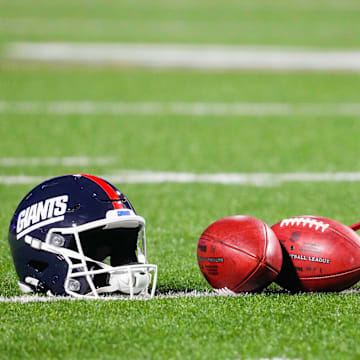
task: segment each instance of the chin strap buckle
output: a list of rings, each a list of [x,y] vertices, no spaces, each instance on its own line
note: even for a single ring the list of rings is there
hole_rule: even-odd
[[[133,273],[116,273],[110,274],[109,282],[112,287],[121,292],[127,294],[133,295],[133,294],[137,295],[147,288],[151,281],[151,274],[147,272],[137,272]]]

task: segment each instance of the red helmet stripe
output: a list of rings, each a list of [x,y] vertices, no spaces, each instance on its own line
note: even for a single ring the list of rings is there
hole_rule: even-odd
[[[111,200],[117,199],[120,197],[119,196],[113,188],[105,181],[95,176],[84,174],[80,174],[83,176],[93,181],[101,187],[105,192]],[[112,202],[114,209],[120,209],[124,208],[122,204],[119,199],[119,202]]]

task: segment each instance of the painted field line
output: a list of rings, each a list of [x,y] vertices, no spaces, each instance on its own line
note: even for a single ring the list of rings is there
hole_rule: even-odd
[[[320,71],[360,71],[360,51],[353,50],[343,51],[318,50],[301,48],[267,47],[255,46],[251,47],[211,45],[151,44],[131,44],[119,43],[115,44],[103,43],[73,43],[49,42],[35,43],[17,42],[8,44],[5,48],[5,56],[10,59],[46,62],[59,62],[82,63],[100,65],[125,65],[161,68],[225,69],[264,69],[282,71],[297,70]]]
[[[163,299],[186,298],[209,297],[223,296],[221,297],[231,297],[251,295],[252,294],[236,294],[228,290],[224,289],[225,290],[203,291],[175,292],[170,292],[156,295],[153,299]],[[67,301],[75,301],[84,300],[72,297],[58,296],[22,295],[8,298],[6,297],[0,296],[0,303],[20,303],[43,302],[54,302],[66,300]],[[122,300],[130,300],[129,296],[122,295],[114,296],[107,296],[101,297],[97,299],[93,298],[87,299],[86,300],[99,300],[103,301]],[[149,296],[135,296],[133,300],[150,300]]]
[[[360,172],[335,172],[313,173],[309,172],[289,173],[225,173],[202,174],[173,172],[132,171],[131,171],[124,170],[114,174],[98,175],[113,183],[144,184],[175,183],[201,183],[231,185],[247,185],[263,187],[272,186],[295,182],[360,182]],[[0,175],[0,184],[9,185],[17,185],[36,184],[48,179],[42,176],[16,175]]]
[[[225,288],[226,289],[215,289],[212,291],[198,291],[194,290],[192,291],[170,292],[156,295],[153,299],[165,299],[188,298],[213,297],[237,297],[252,296],[255,294],[249,293],[241,293],[237,294]],[[47,302],[70,301],[80,301],[85,299],[61,296],[50,296],[28,295],[21,295],[23,296],[8,297],[0,296],[0,303],[32,303],[37,302],[42,303]],[[86,299],[92,301],[96,300],[105,301],[111,301],[115,300],[130,301],[129,296],[123,295],[113,295],[111,296],[104,296],[97,299],[94,298]],[[344,290],[338,294],[360,294],[360,288],[350,288],[352,289]],[[135,296],[133,300],[141,301],[150,300],[149,296]],[[305,293],[306,297],[309,293]]]
[[[0,167],[16,167],[53,166],[72,166],[107,165],[111,164],[115,162],[115,158],[109,157],[93,157],[80,156],[76,157],[23,157],[19,158],[15,157],[8,157],[0,158]]]
[[[76,115],[158,115],[178,115],[206,117],[215,116],[279,116],[284,117],[293,115],[304,116],[360,116],[360,103],[319,104],[321,103],[305,104],[275,103],[238,103],[172,102],[168,103],[154,102],[102,102],[80,101],[63,101],[47,102],[25,101],[12,101],[0,100],[0,113],[21,114]]]

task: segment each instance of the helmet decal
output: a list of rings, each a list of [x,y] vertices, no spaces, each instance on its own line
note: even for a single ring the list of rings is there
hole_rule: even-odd
[[[69,199],[68,195],[62,195],[56,197],[50,198],[33,204],[27,207],[20,212],[17,221],[16,227],[17,239],[18,239],[30,232],[45,225],[51,224],[63,220],[67,207],[68,199]]]
[[[124,208],[120,201],[119,194],[111,187],[109,183],[108,183],[102,179],[95,176],[85,174],[81,174],[81,176],[83,176],[93,181],[97,184],[105,191],[109,198],[109,200],[118,200],[119,198],[119,202],[115,201],[113,201],[114,210],[115,209],[120,209]]]

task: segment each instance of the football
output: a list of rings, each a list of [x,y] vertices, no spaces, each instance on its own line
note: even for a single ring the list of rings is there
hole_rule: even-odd
[[[208,282],[213,288],[218,289],[226,288],[236,293],[243,292],[253,292],[260,291],[271,283],[278,275],[280,271],[282,263],[282,252],[278,240],[270,227],[260,220],[253,217],[240,215],[223,218],[215,222],[205,229],[198,242],[197,252],[198,262],[201,271]]]
[[[291,291],[341,291],[353,285],[360,280],[360,237],[350,227],[329,218],[317,216],[300,216],[282,220],[271,227],[281,244],[283,251],[283,265],[276,282],[283,287]]]

